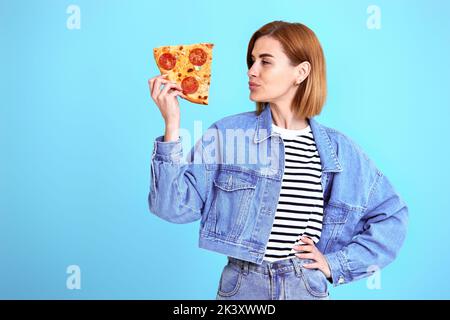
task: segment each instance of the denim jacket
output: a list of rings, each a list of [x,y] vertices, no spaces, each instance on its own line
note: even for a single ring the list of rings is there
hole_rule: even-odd
[[[200,220],[199,237],[199,247],[258,264],[262,263],[276,211],[284,169],[284,143],[280,136],[271,130],[272,118],[270,108],[267,103],[259,116],[255,111],[241,113],[220,119],[210,126],[184,159],[181,136],[177,141],[164,142],[163,136],[156,137],[151,160],[151,183],[148,198],[150,211],[164,220],[175,223],[187,223]],[[320,124],[313,118],[308,118],[319,154],[322,167],[322,185],[324,198],[322,235],[316,246],[324,255],[330,267],[332,285],[336,286],[369,276],[395,259],[405,239],[408,221],[408,207],[389,181],[354,141],[339,131]]]

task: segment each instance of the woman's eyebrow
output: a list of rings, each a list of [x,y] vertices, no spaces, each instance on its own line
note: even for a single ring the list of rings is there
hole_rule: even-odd
[[[270,57],[274,58],[274,56],[268,53],[263,53],[259,55],[260,59],[262,57]],[[255,56],[251,55],[252,58],[255,58],[253,57]]]

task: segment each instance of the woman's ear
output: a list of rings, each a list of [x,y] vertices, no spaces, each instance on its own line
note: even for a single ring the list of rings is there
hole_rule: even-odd
[[[311,64],[307,61],[305,61],[301,63],[296,67],[297,69],[297,71],[298,77],[296,82],[295,85],[299,85],[302,82],[307,78],[311,70]]]

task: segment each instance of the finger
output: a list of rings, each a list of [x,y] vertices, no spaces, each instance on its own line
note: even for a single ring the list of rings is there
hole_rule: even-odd
[[[314,250],[314,246],[308,245],[301,245],[297,246],[293,246],[294,250],[301,251],[312,252]]]
[[[152,88],[151,95],[153,99],[156,99],[157,95],[158,95],[161,84],[162,77],[158,77],[154,80]]]
[[[308,269],[318,269],[320,267],[320,263],[316,262],[308,264],[303,264],[302,266]]]
[[[187,98],[182,92],[183,91],[175,90],[170,93],[168,94],[171,96],[176,97],[174,96],[179,96],[184,99],[188,99]]]
[[[161,76],[155,76],[155,77],[148,79],[148,82],[151,87],[152,87],[155,80],[159,77]]]
[[[151,97],[152,90],[154,79],[154,78],[150,79],[148,81],[150,95]]]
[[[176,88],[181,91],[183,90],[181,86],[177,83],[169,80],[167,79],[161,78],[160,81],[160,85],[165,84],[170,84],[168,83],[175,85]]]
[[[165,97],[167,94],[169,90],[169,89],[173,88],[173,84],[170,82],[165,82],[167,83],[162,82],[164,83],[164,87],[158,95],[158,98]]]
[[[168,75],[160,75],[156,76],[152,78],[151,77],[148,81],[150,89],[150,92],[152,92],[153,85],[155,81],[157,78],[161,78],[163,79]]]
[[[165,85],[164,89],[161,92],[158,97],[159,98],[166,96],[171,89],[176,90],[180,90],[177,88],[181,87],[177,84],[172,82],[166,82]]]
[[[181,84],[180,86],[177,82],[171,81],[167,79],[162,79],[162,81],[160,82],[165,83],[171,83],[175,85],[177,89],[181,91],[183,90],[181,86]]]
[[[315,255],[312,253],[304,253],[300,254],[296,254],[294,255],[300,258],[307,259],[311,259],[315,260]]]
[[[312,245],[314,245],[314,244],[313,240],[308,237],[304,236],[301,237],[301,241],[303,241],[305,243]]]
[[[158,78],[166,79],[167,77],[166,73],[165,75],[159,75],[149,79],[149,82],[153,82]]]
[[[175,85],[178,90],[183,91],[183,87],[182,89],[181,85],[174,81],[170,81],[171,83]]]
[[[154,99],[159,92],[159,91],[161,84],[170,81],[166,79],[167,75],[165,73],[164,75],[160,75],[151,79],[152,88],[151,91],[151,95]]]

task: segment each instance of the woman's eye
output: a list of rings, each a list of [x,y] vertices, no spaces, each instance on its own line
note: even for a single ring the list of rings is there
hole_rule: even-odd
[[[263,60],[262,63],[263,64],[271,64],[268,62]],[[251,63],[253,64],[256,62],[253,60],[251,60]]]

